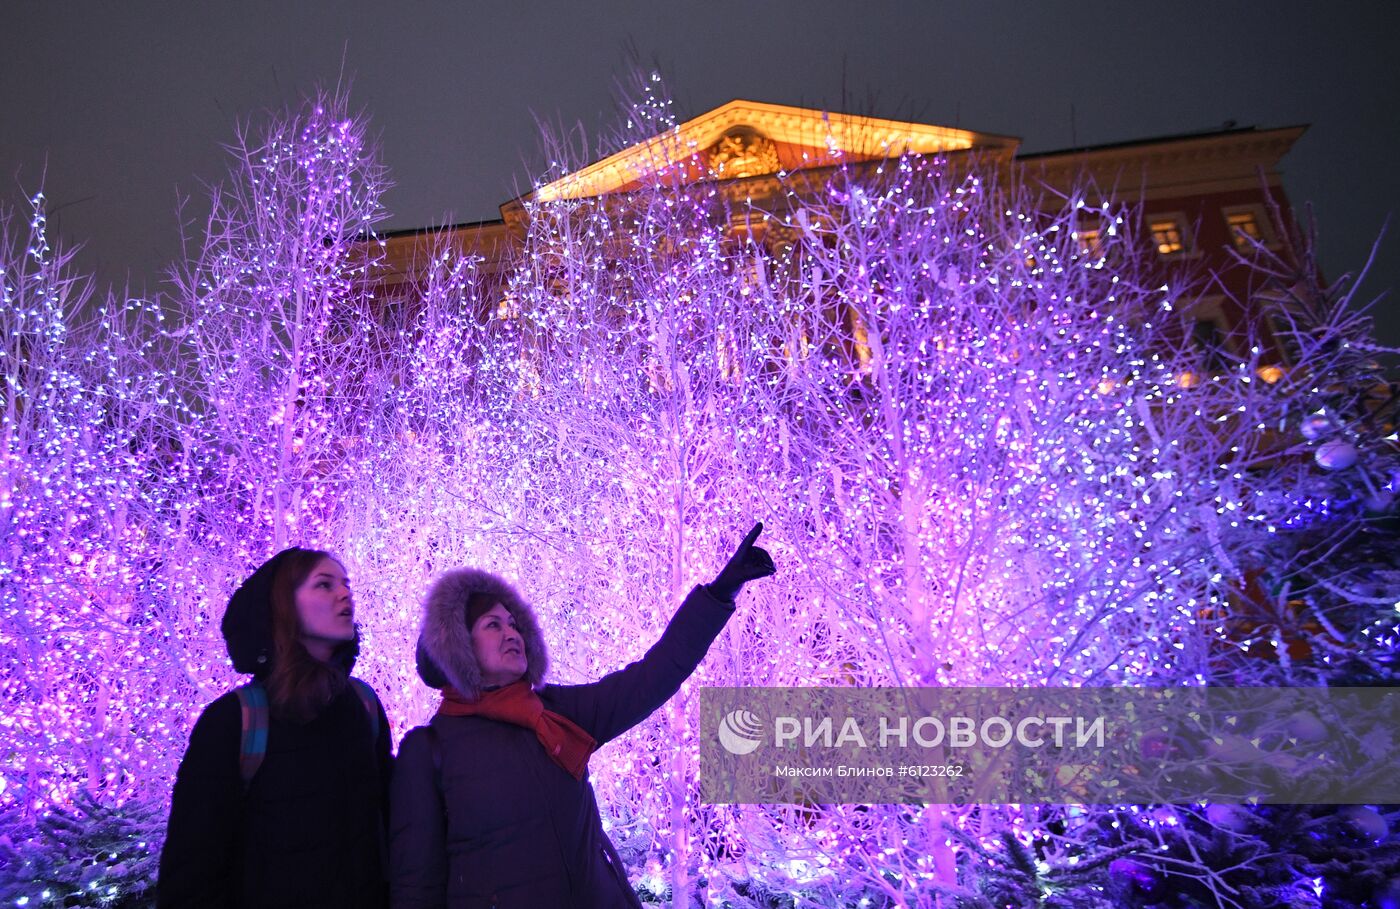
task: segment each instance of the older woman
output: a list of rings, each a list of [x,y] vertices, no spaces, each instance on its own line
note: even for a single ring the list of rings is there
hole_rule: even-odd
[[[485,572],[465,568],[446,573],[429,592],[419,644],[419,673],[427,684],[444,692],[441,706],[429,725],[412,730],[402,742],[392,790],[390,867],[394,907],[640,907],[616,851],[604,832],[586,767],[591,752],[638,723],[671,697],[696,667],[734,610],[734,600],[743,583],[775,573],[771,557],[754,543],[763,525],[756,525],[712,584],[697,586],[683,602],[659,640],[642,659],[589,685],[543,685],[548,660],[534,611],[505,580]]]
[[[221,627],[235,671],[252,674],[253,681],[214,700],[199,717],[177,775],[158,883],[159,907],[268,907],[377,909],[388,903],[384,857],[391,737],[383,710],[369,686],[349,676],[360,645],[349,578],[340,562],[325,552],[296,548],[282,551],[262,565],[233,593]]]

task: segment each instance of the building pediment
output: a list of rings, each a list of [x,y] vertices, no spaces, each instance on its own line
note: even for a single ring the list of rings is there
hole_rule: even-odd
[[[835,164],[894,158],[906,153],[931,154],[979,149],[1010,159],[1020,142],[1015,138],[927,124],[904,122],[743,100],[735,100],[536,189],[534,197],[544,201],[592,197],[627,191],[665,174],[689,181],[708,179],[730,180],[825,167]]]

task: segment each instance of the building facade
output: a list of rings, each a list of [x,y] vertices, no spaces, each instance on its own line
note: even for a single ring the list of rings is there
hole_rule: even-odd
[[[1052,201],[1078,191],[1090,213],[1077,230],[1082,248],[1093,249],[1103,227],[1090,218],[1101,202],[1130,206],[1139,220],[1136,229],[1160,264],[1164,279],[1185,266],[1204,281],[1189,308],[1197,341],[1204,348],[1229,344],[1242,322],[1255,316],[1249,310],[1254,272],[1244,264],[1262,246],[1287,254],[1277,225],[1292,223],[1278,165],[1306,127],[1264,129],[1227,127],[1214,131],[1023,155],[1019,138],[934,125],[884,120],[737,99],[542,186],[530,197],[542,201],[623,198],[663,169],[685,185],[707,185],[748,209],[779,212],[823,186],[837,168],[876,168],[903,155],[941,156],[953,166],[982,167]],[[528,197],[503,202],[500,219],[431,230],[401,231],[384,236],[384,260],[377,279],[383,297],[410,298],[421,274],[419,263],[430,244],[446,241],[459,252],[476,256],[488,287],[493,276],[503,277],[523,244],[529,214]],[[734,230],[755,232],[755,224],[745,223]],[[783,241],[777,234],[759,240],[772,244]]]

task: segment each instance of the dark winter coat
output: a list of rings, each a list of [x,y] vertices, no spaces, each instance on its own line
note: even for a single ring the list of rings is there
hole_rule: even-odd
[[[270,718],[265,755],[245,792],[240,770],[242,715],[237,692],[228,692],[206,708],[195,725],[175,782],[166,843],[161,855],[156,904],[163,909],[194,906],[203,909],[319,909],[381,909],[387,904],[386,859],[387,798],[391,766],[391,733],[382,706],[378,706],[378,738],[374,738],[370,715],[355,688],[349,684],[309,723],[297,724]],[[271,668],[271,617],[266,595],[279,560],[275,557],[249,579],[231,601],[222,628],[236,670],[265,679]],[[349,674],[358,651],[358,639],[338,647],[333,659]]]
[[[481,717],[437,716],[426,726],[411,731],[402,741],[392,789],[390,853],[392,904],[397,909],[550,907],[554,909],[640,906],[615,849],[604,833],[590,780],[577,780],[548,757],[531,729]],[[733,611],[733,604],[717,600],[699,586],[686,599],[659,640],[642,659],[589,685],[546,685],[538,690],[546,708],[573,720],[602,745],[638,723],[669,699],[697,666]],[[457,627],[465,623],[460,589],[428,600],[419,671],[430,684],[470,690],[479,678],[469,642],[464,648]],[[491,589],[515,616],[529,654],[544,655],[537,624],[527,605],[508,587]],[[505,584],[493,576],[472,572],[478,583]],[[436,734],[440,767],[436,767],[431,737]],[[527,677],[540,675],[532,661]]]
[[[245,795],[240,774],[241,707],[235,693],[229,692],[208,706],[196,724],[176,779],[166,845],[161,856],[158,895],[159,907],[244,907],[302,909],[359,907],[379,909],[386,904],[384,809],[387,803],[391,739],[387,720],[380,707],[379,738],[372,742],[369,713],[353,688],[347,686],[316,719],[302,726],[271,719],[266,754]]]

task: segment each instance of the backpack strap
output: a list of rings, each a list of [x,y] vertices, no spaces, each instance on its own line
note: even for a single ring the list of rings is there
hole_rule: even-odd
[[[266,690],[259,681],[253,680],[235,689],[240,703],[242,727],[239,764],[242,783],[245,792],[262,762],[267,749],[269,710]]]
[[[372,740],[377,742],[380,730],[380,704],[376,694],[371,686],[362,680],[351,676],[349,681],[356,691],[369,716],[372,735]]]
[[[261,765],[267,750],[269,720],[270,712],[266,689],[259,680],[255,679],[235,689],[240,703],[242,728],[240,746],[239,768],[243,787],[246,791]],[[379,701],[371,686],[357,678],[351,677],[349,681],[368,713],[372,740],[377,742],[380,731],[380,712]]]

